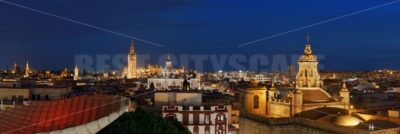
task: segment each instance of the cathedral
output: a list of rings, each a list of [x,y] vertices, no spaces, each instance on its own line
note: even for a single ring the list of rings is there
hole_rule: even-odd
[[[269,88],[260,85],[258,81],[252,80],[247,89],[240,90],[240,116],[239,120],[240,128],[240,133],[259,134],[264,134],[302,133],[325,134],[337,133],[350,134],[358,133],[359,134],[379,134],[398,133],[400,130],[400,126],[389,120],[382,120],[382,118],[370,118],[370,115],[366,115],[355,111],[350,105],[350,93],[344,81],[337,94],[332,95],[324,89],[324,84],[318,71],[318,58],[313,53],[310,42],[307,36],[307,42],[305,46],[304,53],[298,58],[298,69],[295,78],[295,86],[277,86],[272,82]]]
[[[127,58],[128,60],[128,65],[126,69],[126,76],[128,79],[137,78],[137,58],[134,48],[134,44],[132,40],[129,53]]]
[[[189,72],[185,72],[185,71],[184,67],[178,68],[174,68],[172,62],[172,61],[169,55],[167,55],[165,61],[165,65],[161,70],[161,74],[159,75],[155,75],[147,79],[149,87],[152,85],[158,90],[166,90],[177,89],[186,90],[195,89],[200,87],[200,78],[195,73]]]
[[[345,85],[340,92],[340,96],[333,97],[323,89],[323,82],[320,77],[318,70],[318,63],[317,56],[313,54],[309,40],[308,38],[305,46],[304,53],[299,57],[298,62],[299,68],[295,79],[296,85],[295,87],[283,87],[277,88],[272,82],[272,86],[268,89],[262,86],[258,86],[258,82],[253,80],[248,89],[242,91],[241,96],[241,104],[244,113],[249,113],[261,116],[270,117],[292,117],[305,111],[326,107],[330,107],[348,110],[349,108],[349,92]]]

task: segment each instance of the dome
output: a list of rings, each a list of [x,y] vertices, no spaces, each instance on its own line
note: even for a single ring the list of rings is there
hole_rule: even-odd
[[[332,123],[339,126],[352,127],[356,126],[363,122],[363,121],[358,118],[352,116],[346,115],[338,116],[329,115],[322,117],[317,120],[320,121],[330,123]]]
[[[342,115],[344,116],[340,116],[335,119],[333,123],[336,125],[342,126],[351,127],[355,126],[361,123],[363,121],[355,117],[347,115]]]

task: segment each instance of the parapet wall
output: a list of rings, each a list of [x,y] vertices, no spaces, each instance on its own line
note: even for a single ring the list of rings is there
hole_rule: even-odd
[[[326,134],[336,133],[345,134],[369,134],[375,131],[369,131],[360,129],[352,128],[337,126],[333,124],[321,122],[309,119],[297,117],[293,117],[275,118],[265,117],[249,114],[245,114],[241,113],[241,116],[239,120],[240,128],[240,133],[248,133],[267,132],[272,134],[295,133],[303,133]]]

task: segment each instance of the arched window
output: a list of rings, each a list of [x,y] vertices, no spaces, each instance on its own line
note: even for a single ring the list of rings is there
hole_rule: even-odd
[[[193,134],[199,134],[199,130],[198,126],[194,126],[193,130]]]
[[[205,134],[210,134],[210,128],[211,127],[207,126],[205,128]]]
[[[222,115],[218,116],[218,121],[224,121],[224,117],[225,116]]]
[[[305,70],[305,77],[308,77],[309,75],[307,70]]]
[[[216,123],[218,124],[225,123],[225,119],[226,119],[224,114],[218,114],[216,117]]]
[[[166,118],[171,120],[175,120],[176,119],[176,115],[174,114],[167,114]]]
[[[210,124],[210,115],[206,114],[205,117],[205,124]]]
[[[259,98],[256,94],[256,96],[254,96],[253,101],[253,107],[254,109],[258,109],[259,107]]]

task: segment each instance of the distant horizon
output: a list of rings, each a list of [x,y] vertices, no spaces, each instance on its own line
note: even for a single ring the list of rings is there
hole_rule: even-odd
[[[400,69],[388,68],[380,68],[368,70],[335,70],[329,69],[331,70],[324,69],[320,69],[319,67],[319,71],[320,73],[335,72],[369,72],[381,70],[387,70],[400,71]],[[227,72],[236,72],[240,71],[247,72],[266,73],[283,73],[288,71],[274,71],[276,72],[270,71],[264,71],[244,70],[204,70],[206,71],[201,71],[201,73],[206,73],[210,72],[212,73],[216,73],[220,71]],[[36,68],[36,67],[31,65],[31,63],[29,63],[30,68],[31,70],[40,71],[47,71],[58,72],[62,71],[66,68],[71,71],[74,69],[75,65],[72,65],[65,67],[57,69]],[[118,72],[122,72],[124,70],[120,69],[109,69],[111,70],[106,70],[98,71],[94,70],[91,71],[85,70],[92,73],[113,72],[112,71]],[[23,65],[17,63],[18,67],[23,71],[24,68],[25,70],[25,64],[21,64]],[[11,70],[13,67],[14,63],[8,68],[0,68],[0,70]],[[193,70],[198,72],[200,72],[192,68],[186,68],[185,66],[185,69]],[[156,65],[156,64],[148,63],[150,64],[146,64],[146,66],[148,65]],[[176,68],[183,67],[181,66],[173,66]],[[295,71],[297,72],[297,64],[295,67]],[[138,66],[138,68],[145,67],[145,66]],[[159,67],[162,66],[163,68],[163,65],[158,65]]]

